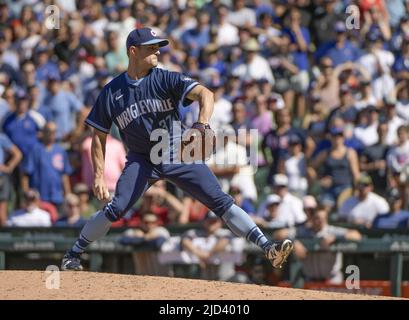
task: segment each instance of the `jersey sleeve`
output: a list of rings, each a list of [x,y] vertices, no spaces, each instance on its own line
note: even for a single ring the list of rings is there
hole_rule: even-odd
[[[96,129],[97,129],[105,133],[109,133],[112,125],[112,120],[110,110],[110,105],[109,96],[106,90],[103,90],[98,97],[90,112],[85,121],[85,123]]]
[[[188,106],[193,102],[185,97],[195,86],[199,85],[199,82],[189,77],[177,72],[168,72],[167,77],[168,83],[171,91],[176,101],[181,102],[183,106]]]

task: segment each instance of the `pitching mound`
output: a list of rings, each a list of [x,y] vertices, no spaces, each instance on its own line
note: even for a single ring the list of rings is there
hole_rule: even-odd
[[[392,299],[388,297],[369,296],[284,288],[243,284],[175,278],[140,276],[85,272],[60,272],[60,289],[47,289],[47,284],[58,285],[58,281],[50,282],[49,274],[39,271],[0,271],[0,300],[7,299],[39,299],[43,300],[64,299],[104,299],[117,300],[121,299],[172,300],[184,299],[195,300],[243,300],[262,299],[272,300],[305,299],[328,299],[332,300],[355,299]]]

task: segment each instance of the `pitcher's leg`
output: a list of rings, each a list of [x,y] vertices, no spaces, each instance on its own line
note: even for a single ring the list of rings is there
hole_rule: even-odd
[[[118,181],[114,198],[90,219],[83,228],[78,239],[75,243],[70,251],[66,255],[63,260],[62,267],[63,270],[81,270],[79,259],[79,255],[84,252],[91,243],[103,237],[109,230],[112,223],[120,219],[138,199],[148,187],[150,179],[154,179],[151,168],[142,161],[134,161],[127,163]]]
[[[243,237],[260,247],[265,253],[267,257],[275,267],[281,267],[292,250],[292,244],[290,240],[285,240],[282,242],[272,244],[244,210],[234,204],[233,198],[223,192],[215,176],[207,166],[203,164],[181,164],[183,165],[169,166],[164,173],[166,179],[174,183],[183,190],[199,200],[217,215],[222,218],[230,229],[236,236]]]
[[[166,178],[191,195],[200,201],[217,215],[222,218],[233,233],[238,236],[243,237],[256,244],[265,251],[271,243],[244,210],[234,204],[232,197],[223,192],[216,177],[206,165],[202,164],[184,164],[172,168],[166,172]]]

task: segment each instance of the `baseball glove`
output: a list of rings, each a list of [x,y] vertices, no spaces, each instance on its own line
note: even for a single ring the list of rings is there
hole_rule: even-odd
[[[211,128],[209,124],[197,122],[192,125],[192,127],[185,131],[182,138],[181,159],[184,162],[191,162],[199,160],[204,161],[208,160],[215,151],[216,143],[216,136],[214,132]]]

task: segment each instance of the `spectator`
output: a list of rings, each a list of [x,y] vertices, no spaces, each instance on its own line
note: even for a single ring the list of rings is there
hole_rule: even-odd
[[[16,95],[16,101],[17,103],[15,112],[10,113],[5,119],[3,125],[3,131],[18,148],[23,153],[23,165],[38,141],[38,133],[43,128],[45,121],[43,117],[35,111],[29,110],[29,98],[26,92],[22,91],[18,91]]]
[[[145,192],[142,203],[138,211],[140,216],[147,212],[151,212],[158,216],[158,221],[159,225],[166,225],[172,222],[177,221],[177,217],[181,214],[183,210],[183,206],[182,202],[169,192],[166,189],[166,185],[164,181],[160,180],[153,185]]]
[[[114,31],[111,31],[107,34],[108,52],[105,56],[107,67],[109,72],[113,74],[118,74],[126,70],[128,62],[128,58],[126,53],[125,46],[121,46],[119,42],[118,33]]]
[[[323,191],[320,201],[330,208],[336,205],[337,201],[342,193],[349,188],[351,188],[358,179],[360,173],[359,168],[358,156],[354,150],[345,146],[344,132],[344,128],[336,127],[330,128],[331,142],[331,146],[330,150],[324,150],[311,162],[311,166],[308,168],[311,181],[317,179]]]
[[[218,144],[215,154],[211,157],[207,163],[210,168],[219,180],[223,191],[228,192],[232,184],[239,186],[242,190],[243,196],[254,201],[257,199],[257,192],[253,175],[253,170],[247,159],[246,150],[243,146],[238,143],[240,137],[235,135],[235,133],[232,127],[226,124],[219,132],[218,138],[220,142]]]
[[[397,81],[398,80],[409,80],[409,67],[406,62],[409,57],[409,32],[402,40],[402,49],[395,62],[392,68],[394,73],[396,74]]]
[[[240,187],[236,185],[232,185],[230,188],[229,193],[233,198],[236,205],[238,206],[250,215],[254,215],[256,212],[256,210],[251,200],[247,198],[244,197]]]
[[[232,237],[231,231],[222,228],[222,222],[214,213],[210,211],[203,222],[204,229],[193,229],[189,230],[182,236],[181,245],[183,250],[197,259],[201,270],[201,278],[215,278],[215,276],[211,266],[220,263],[220,259],[215,259],[217,255],[227,251],[227,249]]]
[[[258,136],[260,140],[268,133],[273,129],[273,115],[272,111],[267,109],[268,108],[266,96],[261,95],[256,98],[256,115],[252,118],[250,126],[252,128],[257,129]],[[264,163],[264,158],[263,161],[258,163]],[[261,154],[258,156],[262,156]]]
[[[23,169],[24,175],[22,179],[23,190],[28,190],[29,187],[39,190],[41,200],[50,202],[59,208],[62,204],[64,199],[64,195],[71,192],[69,176],[72,172],[72,170],[68,160],[68,156],[66,152],[60,145],[56,144],[56,136],[57,128],[55,123],[49,122],[44,127],[42,134],[42,142],[35,145],[27,160],[27,162]]]
[[[333,62],[328,56],[324,56],[326,57],[321,58],[319,66],[320,70],[320,74],[314,84],[313,90],[316,95],[324,105],[325,111],[329,111],[333,109],[339,105],[339,79],[338,81],[339,72],[335,72]],[[339,68],[335,69],[339,71]]]
[[[158,222],[158,218],[155,214],[147,212],[142,216],[141,223],[140,227],[136,229],[128,229],[124,234],[120,241],[123,244],[137,246],[144,246],[148,248],[156,250],[160,249],[163,244],[166,240],[170,238],[170,235],[167,229],[162,226],[159,226]]]
[[[109,74],[108,70],[104,69],[101,69],[95,73],[95,80],[97,80],[92,83],[96,85],[93,87],[87,88],[85,100],[85,104],[86,108],[91,108],[94,104],[96,101],[99,94],[103,88],[108,82],[109,78]]]
[[[386,159],[390,146],[386,142],[386,138],[388,130],[388,126],[387,123],[379,123],[377,130],[378,139],[377,143],[373,145],[366,148],[365,149],[360,157],[360,166],[361,170],[368,173],[373,181],[374,187],[375,192],[380,194],[385,193],[387,184],[387,170]]]
[[[49,74],[47,80],[47,92],[42,103],[51,110],[52,116],[52,120],[56,123],[57,127],[56,139],[59,141],[68,139],[71,132],[74,130],[77,119],[76,118],[77,113],[84,112],[82,103],[73,93],[65,91],[61,86],[60,77],[58,74]]]
[[[314,147],[314,143],[312,139],[306,135],[306,134],[303,130],[291,127],[291,121],[290,114],[288,109],[284,108],[279,110],[275,114],[275,116],[277,127],[269,132],[264,138],[261,146],[264,158],[270,166],[270,169],[267,182],[271,183],[271,179],[278,169],[278,163],[289,153],[288,142],[290,136],[297,135],[300,139],[305,151],[305,157],[310,157]],[[268,150],[271,154],[271,158],[267,152]]]
[[[90,201],[90,190],[86,184],[82,183],[79,183],[75,185],[73,189],[73,193],[79,198],[79,205],[80,213],[84,218],[88,218],[94,213],[97,211],[95,207]]]
[[[232,121],[232,104],[224,95],[224,87],[222,83],[215,82],[211,82],[208,87],[214,94],[214,101],[215,99],[214,106],[215,110],[218,110],[210,120],[210,124],[213,129],[216,130]]]
[[[227,21],[236,26],[241,27],[254,27],[256,24],[256,16],[255,11],[245,6],[245,0],[237,0],[235,1],[234,2],[234,6],[233,10],[229,12],[227,19]]]
[[[315,211],[315,210],[318,206],[317,202],[314,196],[310,195],[307,195],[303,197],[303,209],[306,214],[306,220],[304,224],[304,226],[309,227],[311,226],[312,222],[313,215]]]
[[[301,198],[306,194],[308,188],[307,175],[307,169],[306,160],[302,148],[302,142],[298,135],[293,135],[289,137],[288,145],[289,143],[289,154],[284,157],[280,161],[278,165],[278,172],[286,175],[289,181],[288,186],[289,192]]]
[[[389,16],[387,12],[384,3],[381,8],[377,6],[372,6],[364,12],[364,25],[362,26],[361,33],[364,34],[372,34],[376,32],[379,32],[385,40],[390,40],[391,36],[391,30],[389,22]]]
[[[238,32],[238,28],[233,24],[228,21],[229,17],[229,11],[227,7],[223,5],[218,7],[219,21],[217,31],[216,42],[218,46],[230,46],[238,44],[239,40]]]
[[[334,118],[341,118],[346,124],[351,123],[351,124],[355,123],[357,117],[358,111],[355,107],[355,102],[354,97],[352,93],[352,89],[346,83],[340,87],[339,93],[339,97],[340,105],[333,109],[329,114],[327,118],[327,129]]]
[[[209,209],[199,201],[192,197],[188,195],[185,195],[182,200],[183,206],[183,210],[181,214],[179,215],[178,219],[178,223],[183,224],[198,222],[203,220],[206,215],[209,211]]]
[[[335,40],[336,36],[335,30],[331,27],[335,21],[344,20],[341,14],[337,13],[335,9],[337,1],[333,0],[324,0],[322,5],[316,6],[314,12],[313,23],[313,33],[315,40],[316,45],[320,46],[322,44],[330,42]]]
[[[109,192],[113,193],[115,190],[116,183],[119,178],[126,161],[126,153],[122,143],[108,134],[106,142],[106,146],[104,178]],[[91,144],[92,140],[91,136],[87,136],[82,143],[81,148],[81,159],[82,163],[81,172],[82,181],[87,185],[90,190],[93,186],[91,150]]]
[[[305,222],[306,216],[303,210],[303,205],[301,200],[295,196],[291,194],[288,190],[288,179],[286,175],[280,174],[276,174],[274,177],[273,191],[278,195],[281,200],[279,205],[277,209],[277,216],[274,217],[275,220],[281,223],[286,226],[292,226],[300,224]],[[258,214],[259,217],[264,217],[269,213],[266,212],[267,208],[271,201],[273,197],[269,199],[268,197],[266,202],[260,204]],[[277,203],[277,197],[274,197],[274,203]]]
[[[244,43],[242,47],[245,52],[245,58],[232,70],[232,74],[239,77],[241,80],[246,81],[266,79],[272,84],[274,84],[274,78],[270,67],[266,59],[257,53],[260,51],[260,47],[256,39],[250,38]]]
[[[302,226],[282,232],[280,236],[290,237],[297,240],[294,241],[294,252],[296,257],[302,261],[302,270],[306,281],[324,281],[335,284],[339,284],[343,282],[342,261],[342,254],[339,252],[332,252],[328,250],[330,246],[338,241],[359,241],[363,238],[358,231],[334,226],[328,224],[328,213],[325,207],[317,207],[312,214],[311,226]],[[321,251],[313,252],[308,252],[303,243],[303,239],[316,239],[320,244]]]
[[[22,208],[12,212],[6,224],[7,226],[24,227],[50,227],[52,223],[50,216],[47,212],[39,208],[40,195],[37,191],[32,189],[28,189],[24,194],[24,199]]]
[[[292,49],[291,38],[290,34],[282,32],[278,45],[277,53],[268,60],[271,67],[275,81],[274,86],[276,91],[284,96],[286,106],[292,109],[293,104],[293,100],[296,90],[299,92],[303,89],[305,89],[307,79],[308,83],[308,76],[306,79],[304,69],[299,69],[295,63],[297,56]]]
[[[372,180],[369,175],[362,174],[357,182],[356,194],[345,200],[340,209],[339,210],[339,217],[344,220],[357,225],[361,225],[370,228],[376,216],[386,214],[389,212],[389,206],[386,200],[382,197],[372,192],[373,188]]]
[[[287,93],[291,95],[295,95],[295,99],[293,102],[293,97],[289,96],[286,102],[288,107],[292,108],[294,102],[296,104],[295,115],[299,118],[303,118],[305,111],[305,104],[306,102],[304,96],[308,89],[309,77],[308,71],[309,65],[307,52],[308,54],[310,43],[310,34],[307,28],[301,25],[301,13],[298,8],[292,7],[284,22],[286,26],[283,30],[283,32],[289,35],[291,42],[290,48],[291,56],[291,60],[297,69],[297,73],[292,78],[294,92]],[[282,61],[283,65],[287,63],[287,61]]]
[[[20,151],[10,140],[4,133],[0,133],[0,227],[5,225],[7,219],[8,205],[8,200],[10,196],[11,184],[10,175],[22,159],[22,155]]]
[[[269,284],[268,277],[267,266],[264,260],[258,257],[257,257],[253,263],[252,264],[249,271],[249,278],[247,283],[250,283],[258,285],[267,285]]]
[[[78,196],[72,193],[66,195],[63,208],[63,216],[56,221],[54,225],[60,227],[83,227],[87,221],[81,215],[80,205],[80,201]]]
[[[165,242],[171,237],[168,230],[163,227],[158,225],[158,218],[155,214],[147,212],[143,216],[139,228],[126,230],[120,239],[120,243],[124,245],[130,245],[136,249],[132,254],[136,274],[163,276],[169,276],[170,274],[169,267],[160,263],[157,251],[160,251]],[[145,248],[145,250],[137,250],[140,247]]]
[[[390,74],[391,68],[394,63],[395,59],[393,54],[389,51],[384,49],[383,43],[383,39],[382,35],[377,31],[375,31],[367,34],[367,52],[362,55],[357,62],[363,66],[369,73],[372,79],[376,77],[380,73],[386,73]]]
[[[208,13],[202,11],[198,13],[197,20],[197,26],[194,28],[186,30],[181,36],[181,40],[187,51],[189,55],[197,57],[199,56],[200,50],[204,48],[210,41],[210,27],[209,22],[210,18]]]
[[[388,196],[388,202],[391,209],[389,213],[376,216],[372,224],[372,228],[379,229],[386,229],[409,228],[409,211],[403,210],[403,199],[400,193],[397,189],[391,189]]]
[[[375,144],[378,140],[378,135],[377,130],[379,123],[379,110],[374,106],[369,106],[366,108],[361,110],[358,114],[355,128],[353,129],[353,133],[354,137],[358,139],[365,147],[369,147]]]
[[[406,82],[402,81],[396,87],[397,96],[398,100],[396,107],[397,112],[398,116],[405,120],[406,123],[409,123],[409,88],[407,85],[406,87]]]
[[[403,171],[405,167],[409,166],[409,133],[408,126],[403,125],[398,128],[397,133],[398,137],[398,141],[396,145],[391,147],[387,154],[386,158],[387,162],[387,166],[390,171],[392,175],[399,174]]]
[[[255,223],[259,226],[265,228],[271,228],[275,229],[284,228],[288,228],[290,221],[284,220],[282,215],[279,215],[279,206],[281,203],[281,197],[276,194],[270,194],[262,204],[262,207],[265,208],[262,217],[256,216],[252,217]]]
[[[405,122],[397,113],[396,107],[397,101],[393,98],[389,98],[384,100],[384,103],[386,111],[386,118],[385,120],[388,124],[388,131],[386,139],[386,143],[389,145],[393,145],[397,143],[398,141],[397,131],[399,127],[405,124]]]
[[[353,62],[357,60],[360,55],[360,50],[352,42],[347,39],[347,32],[346,27],[344,21],[338,21],[334,23],[334,29],[336,36],[335,41],[327,42],[320,46],[315,54],[315,58],[318,62],[323,56],[328,56],[332,61],[335,66],[351,61]]]

